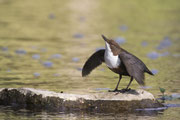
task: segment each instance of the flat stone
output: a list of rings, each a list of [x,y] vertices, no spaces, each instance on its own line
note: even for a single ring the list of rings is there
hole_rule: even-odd
[[[148,92],[141,89],[135,90],[131,90],[127,92],[123,93],[117,92],[107,92],[88,94],[84,95],[78,94],[58,93],[51,91],[37,89],[29,88],[4,88],[0,89],[0,105],[14,105],[20,107],[27,108],[25,109],[44,110],[67,111],[83,111],[110,112],[118,112],[133,111],[137,109],[152,108],[164,107],[163,106],[163,104],[159,103],[154,97],[151,93]]]

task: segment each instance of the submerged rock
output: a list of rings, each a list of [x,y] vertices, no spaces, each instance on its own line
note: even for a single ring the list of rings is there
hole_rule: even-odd
[[[12,105],[16,104],[18,106],[23,107],[27,109],[44,110],[68,111],[84,111],[89,112],[87,111],[106,112],[117,112],[134,111],[135,109],[154,108],[163,107],[163,105],[156,100],[152,94],[146,91],[142,90],[131,90],[128,92],[124,93],[114,92],[110,92],[96,93],[84,95],[77,94],[59,93],[54,92],[45,90],[41,90],[30,88],[2,88],[4,89],[0,89],[0,105]]]

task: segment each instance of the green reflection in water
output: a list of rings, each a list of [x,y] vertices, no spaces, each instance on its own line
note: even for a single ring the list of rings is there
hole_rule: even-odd
[[[159,0],[136,1],[126,0],[127,1],[117,0],[112,1],[106,0],[99,1],[91,0],[81,0],[77,1],[73,0],[56,0],[52,1],[44,0],[34,0],[28,1],[18,0],[14,1],[8,0],[0,0],[0,46],[2,49],[0,52],[0,87],[29,87],[52,90],[57,92],[62,91],[73,93],[83,93],[102,92],[100,91],[96,91],[97,88],[114,88],[118,79],[118,75],[114,74],[103,65],[92,72],[90,76],[86,78],[82,78],[80,69],[86,60],[97,48],[105,45],[100,35],[104,34],[109,37],[114,38],[120,36],[125,38],[125,44],[122,44],[122,47],[131,52],[144,61],[150,69],[157,69],[158,71],[157,75],[153,76],[146,75],[146,85],[151,87],[147,90],[153,93],[157,98],[160,93],[159,87],[165,88],[168,94],[176,93],[180,92],[179,88],[180,84],[179,79],[180,65],[178,56],[180,51],[179,47],[180,43],[179,41],[180,37],[179,34],[180,30],[179,23],[180,14],[178,14],[180,7],[177,0],[172,1],[168,0],[163,1]],[[156,48],[164,37],[168,36],[172,42],[172,46],[158,51]],[[167,52],[171,53],[168,56],[160,57],[154,60],[148,59],[147,54],[154,51],[160,53]],[[164,113],[163,119],[164,117],[171,118],[179,112],[178,108],[166,110],[171,114]],[[123,77],[119,87],[124,88],[129,83],[129,77]],[[46,67],[42,64],[48,60],[52,63],[52,67]],[[136,89],[140,86],[134,81],[131,87]],[[72,57],[79,57],[79,61],[73,63]],[[39,59],[33,59],[32,56],[37,53],[40,57]],[[53,58],[51,57],[56,54],[62,55],[60,58]],[[140,44],[144,41],[148,42],[145,48]],[[17,54],[17,50],[21,50],[21,53]],[[122,26],[126,26],[123,30]]]

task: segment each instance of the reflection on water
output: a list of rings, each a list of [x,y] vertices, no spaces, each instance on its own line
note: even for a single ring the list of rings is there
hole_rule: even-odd
[[[84,63],[89,56],[97,49],[104,48],[104,42],[101,37],[101,34],[105,34],[108,37],[114,38],[121,46],[134,54],[143,60],[147,65],[156,75],[152,76],[146,75],[146,89],[152,93],[157,97],[161,94],[159,91],[159,87],[165,88],[168,95],[172,95],[180,92],[180,84],[179,80],[180,76],[180,54],[179,43],[180,38],[179,33],[180,32],[179,21],[180,16],[178,12],[180,8],[178,0],[170,1],[153,0],[149,1],[113,0],[115,1],[77,0],[56,0],[52,1],[44,0],[34,1],[36,0],[27,1],[19,0],[15,1],[7,0],[0,0],[0,83],[0,87],[28,87],[52,90],[53,91],[65,91],[71,93],[101,92],[105,92],[109,89],[113,89],[117,83],[118,75],[114,74],[103,65],[92,72],[90,76],[86,78],[81,78],[81,70]],[[23,117],[28,119],[39,118],[58,117],[65,119],[81,119],[85,118],[90,119],[108,118],[113,119],[117,118],[132,119],[166,119],[179,118],[180,109],[177,107],[168,109],[163,112],[161,111],[156,114],[147,115],[143,113],[129,114],[109,114],[107,115],[94,113],[90,114],[72,113],[68,114],[60,113],[34,112],[26,110],[17,110],[7,107],[0,107],[0,118],[10,118],[23,119]],[[129,77],[123,77],[119,87],[123,88],[126,87],[129,81]],[[134,81],[131,86],[134,89],[141,87]],[[179,99],[174,104],[180,104]],[[174,100],[169,102],[173,104]]]
[[[68,119],[103,119],[123,119],[127,118],[142,119],[154,118],[156,116],[161,116],[162,111],[136,111],[138,112],[131,114],[133,113],[121,113],[117,114],[113,113],[106,114],[102,113],[88,113],[78,112],[70,113],[58,112],[54,112],[36,111],[31,111],[24,109],[19,109],[6,106],[0,106],[0,113],[1,119],[54,119],[56,118],[61,119],[59,118]],[[150,118],[148,117],[149,115],[150,117]]]
[[[62,112],[55,112],[37,111],[32,111],[24,109],[19,109],[7,106],[0,106],[0,113],[1,119],[13,119],[17,120],[26,119],[78,119],[76,120],[85,119],[91,119],[95,120],[102,119],[146,119],[150,120],[155,119],[168,119],[168,113],[164,112],[164,108],[160,109],[142,110],[137,110],[136,112],[132,113],[125,113],[127,112],[121,113],[105,113],[95,113],[91,112],[87,113],[83,112],[75,112],[71,113],[71,112],[66,113]],[[175,109],[171,108],[169,108],[169,113],[173,113]],[[176,115],[172,117],[175,119],[178,118],[178,115]],[[166,116],[167,118],[164,117]]]

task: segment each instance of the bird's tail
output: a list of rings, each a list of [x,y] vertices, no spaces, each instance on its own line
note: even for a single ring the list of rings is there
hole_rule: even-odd
[[[146,72],[151,75],[155,75],[146,67],[145,72]]]

